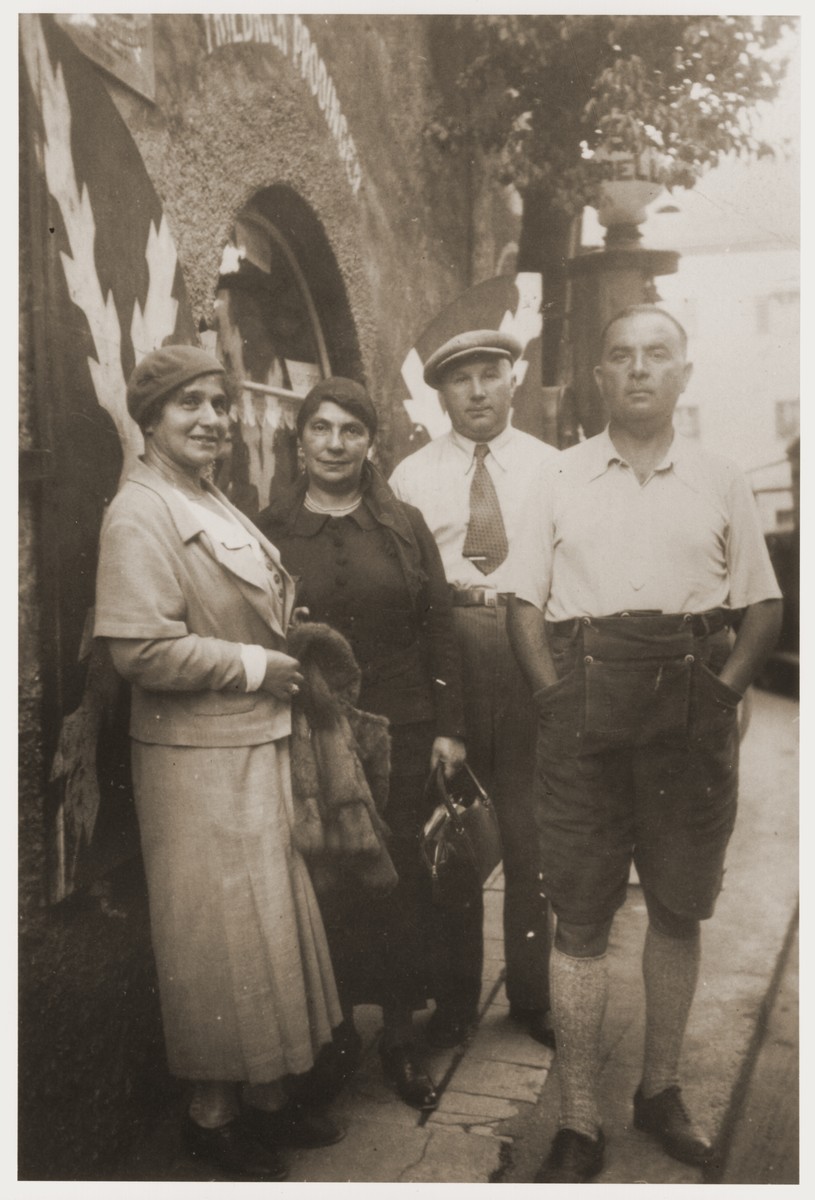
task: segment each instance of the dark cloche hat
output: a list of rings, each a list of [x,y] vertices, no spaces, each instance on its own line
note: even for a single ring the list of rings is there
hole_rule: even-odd
[[[365,388],[355,381],[344,377],[332,376],[317,383],[309,392],[303,401],[297,414],[296,423],[298,434],[302,434],[306,422],[324,401],[332,401],[351,413],[365,425],[372,439],[376,433],[378,424],[376,410]]]
[[[141,416],[154,402],[167,396],[177,387],[199,376],[226,372],[223,364],[212,355],[200,348],[187,345],[169,345],[153,351],[145,356],[136,366],[129,379],[126,397],[129,415],[138,423]]]
[[[428,359],[424,367],[424,380],[431,387],[438,388],[444,373],[452,364],[475,355],[491,355],[508,358],[513,364],[521,355],[523,348],[520,342],[513,336],[494,330],[475,330],[462,333],[450,339],[437,349]]]

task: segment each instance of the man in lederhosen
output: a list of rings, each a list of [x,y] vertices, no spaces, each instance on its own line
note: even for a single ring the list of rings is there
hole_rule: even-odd
[[[644,1066],[633,1109],[635,1127],[652,1133],[672,1157],[701,1167],[711,1161],[713,1149],[682,1103],[677,1067],[699,968],[700,921],[711,916],[722,881],[725,851],[736,817],[738,753],[737,705],[779,635],[781,601],[748,483],[734,463],[705,453],[673,431],[672,412],[691,375],[684,329],[670,315],[653,306],[635,306],[616,315],[604,330],[600,363],[594,373],[610,417],[607,430],[564,452],[543,474],[539,494],[514,547],[517,598],[508,617],[511,640],[535,695],[539,721],[536,796],[543,884],[558,919],[551,961],[551,991],[561,1093],[560,1127],[537,1182],[584,1182],[601,1172],[604,1142],[596,1096],[600,1035],[608,988],[605,956],[614,913],[623,902],[633,857],[650,917],[643,954],[646,1007]]]

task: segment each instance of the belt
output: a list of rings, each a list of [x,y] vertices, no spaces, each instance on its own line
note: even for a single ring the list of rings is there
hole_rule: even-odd
[[[641,623],[654,629],[658,627],[665,632],[677,632],[683,628],[689,629],[695,637],[704,637],[731,626],[733,613],[727,609],[718,608],[695,614],[666,614],[651,610],[630,610],[604,617],[596,618],[585,616],[554,622],[546,622],[546,628],[559,635],[569,635],[583,625],[593,625],[601,627],[613,623],[618,626],[624,626],[626,622],[641,619]]]
[[[504,606],[508,603],[511,593],[502,593],[493,588],[485,587],[463,588],[450,587],[452,605],[465,607],[474,606],[482,606],[491,607]]]

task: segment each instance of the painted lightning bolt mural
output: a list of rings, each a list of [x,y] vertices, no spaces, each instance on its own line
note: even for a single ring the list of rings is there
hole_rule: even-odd
[[[72,112],[61,65],[52,66],[40,19],[34,17],[22,24],[22,43],[25,62],[44,125],[43,169],[48,189],[59,207],[71,251],[60,253],[71,300],[85,313],[97,356],[87,360],[98,403],[110,413],[120,438],[124,457],[121,478],[125,477],[135,458],[143,451],[142,435],[126,410],[126,385],[122,365],[122,330],[111,289],[103,293],[95,258],[96,223],[88,184],[78,185],[71,147]],[[178,305],[172,293],[178,255],[164,215],[157,230],[151,221],[145,252],[150,282],[144,311],[135,299],[130,334],[137,361],[175,331]]]
[[[53,665],[58,703],[66,705],[55,735],[47,810],[51,866],[48,889],[51,900],[61,900],[98,868],[89,852],[101,805],[108,802],[123,821],[129,793],[126,765],[120,773],[113,749],[119,684],[108,658],[81,634],[89,628],[99,524],[119,466],[116,439],[121,447],[120,484],[143,449],[142,434],[126,409],[126,376],[132,364],[173,336],[191,340],[193,325],[179,272],[177,250],[165,215],[134,142],[97,74],[46,16],[22,15],[20,20],[22,53],[36,115],[31,131],[40,188],[48,192],[50,228],[40,234],[60,240],[46,244],[43,287],[44,373],[48,380],[46,428],[50,428],[56,479],[41,536],[50,540],[55,579],[47,621],[53,625],[57,663]],[[112,422],[116,433],[94,408],[91,396]]]

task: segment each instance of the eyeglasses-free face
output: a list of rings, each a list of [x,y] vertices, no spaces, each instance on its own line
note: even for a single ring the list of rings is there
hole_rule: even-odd
[[[513,368],[508,359],[491,355],[476,355],[448,368],[441,380],[438,390],[441,401],[449,415],[454,429],[463,436],[478,443],[490,441],[505,429],[509,419],[514,390]]]
[[[595,369],[595,378],[601,394],[607,405],[611,424],[634,431],[658,429],[670,424],[675,407],[690,378],[693,366],[687,360],[681,334],[672,321],[659,314],[636,313],[613,323],[607,333],[600,363]]]
[[[310,480],[326,491],[346,492],[359,483],[364,462],[372,441],[366,425],[348,411],[332,401],[324,401],[304,424],[301,440],[305,468]]]
[[[229,406],[221,375],[212,374],[198,377],[181,386],[166,401],[158,418],[145,428],[145,454],[148,462],[153,457],[196,478],[217,456],[227,435],[229,422],[228,414]]]

